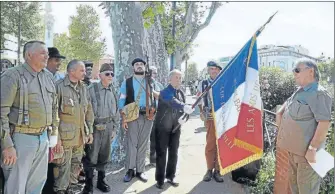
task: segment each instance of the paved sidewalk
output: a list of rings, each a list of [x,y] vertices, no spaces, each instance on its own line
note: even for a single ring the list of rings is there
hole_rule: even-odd
[[[203,176],[206,172],[205,149],[205,143],[206,131],[201,120],[197,116],[193,116],[187,123],[183,125],[180,143],[177,173],[177,177],[180,183],[179,187],[173,187],[166,183],[164,190],[160,190],[155,187],[155,168],[151,166],[147,165],[147,173],[149,180],[146,184],[135,178],[129,183],[123,183],[123,177],[126,171],[122,170],[114,174],[110,173],[107,177],[107,179],[112,188],[110,193],[115,194],[156,194],[160,193],[169,194],[184,194],[188,193],[193,194],[243,194],[247,193],[245,187],[230,180],[232,175],[228,174],[224,177],[224,183],[217,183],[213,180],[207,183],[202,181]],[[97,194],[103,194],[96,187],[94,193]],[[97,185],[94,182],[94,187]]]

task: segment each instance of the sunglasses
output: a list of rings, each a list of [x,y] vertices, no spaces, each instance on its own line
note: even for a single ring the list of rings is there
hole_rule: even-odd
[[[105,73],[104,75],[108,77],[109,76],[115,77],[114,76],[114,74],[112,73]]]
[[[300,69],[302,68],[294,68],[292,71],[292,72],[297,73],[303,72],[304,70],[309,69],[309,67],[305,67],[305,68]]]

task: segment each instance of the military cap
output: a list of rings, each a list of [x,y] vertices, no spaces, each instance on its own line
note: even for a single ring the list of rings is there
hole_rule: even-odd
[[[92,67],[93,69],[93,62],[89,61],[83,61],[85,65],[85,67]]]
[[[106,71],[112,71],[113,73],[113,67],[111,63],[105,63],[101,65],[100,69],[100,73]]]
[[[207,64],[207,67],[216,67],[220,69],[221,71],[222,69],[222,67],[217,64],[217,63],[213,61],[209,61]]]

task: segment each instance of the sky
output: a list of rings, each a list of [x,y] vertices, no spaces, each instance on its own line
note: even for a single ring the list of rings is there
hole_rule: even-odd
[[[216,60],[222,57],[235,55],[261,25],[265,23],[270,16],[277,11],[279,12],[266,27],[258,38],[258,45],[272,44],[277,45],[300,45],[309,50],[309,56],[318,57],[323,53],[327,57],[334,57],[334,2],[229,2],[222,5],[217,11],[213,17],[211,23],[204,29],[199,34],[195,41],[195,46],[189,62],[193,62],[197,63],[199,69],[204,68],[209,60]],[[58,33],[67,32],[69,23],[69,17],[75,14],[77,5],[81,4],[88,4],[95,7],[100,17],[100,27],[102,31],[102,36],[107,38],[107,50],[106,54],[114,54],[113,47],[112,33],[109,18],[105,16],[104,11],[99,6],[100,2],[52,2],[52,8],[55,19],[54,33]]]

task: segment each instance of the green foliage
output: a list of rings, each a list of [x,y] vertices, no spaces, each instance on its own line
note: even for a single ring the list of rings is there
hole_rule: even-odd
[[[268,110],[272,110],[274,108],[278,105],[282,105],[292,94],[296,89],[295,82],[292,73],[290,73],[286,72],[278,67],[266,67],[262,66],[260,70],[260,76],[261,96],[264,104],[264,108]]]
[[[250,187],[250,193],[253,194],[272,194],[273,189],[274,185],[275,169],[275,160],[273,156],[269,154],[265,155],[264,155],[262,159],[262,165],[260,170],[258,173],[253,187]]]
[[[198,76],[198,72],[197,65],[196,63],[190,63],[189,65],[188,63],[187,72],[187,76],[185,80],[187,81],[185,82],[193,81],[197,80]]]
[[[4,48],[4,34],[9,34],[18,37],[19,33],[18,31],[20,22],[21,24],[21,43],[24,44],[26,40],[37,39],[42,39],[44,34],[43,27],[43,21],[42,17],[40,13],[41,9],[41,2],[35,2],[13,1],[0,1],[1,17],[1,26],[0,30],[1,40],[1,48]],[[22,38],[26,38],[23,40]]]
[[[186,18],[185,18],[188,9],[192,2],[176,2],[176,8],[174,11],[172,8],[172,2],[150,2],[148,7],[142,12],[144,27],[149,28],[154,23],[157,13],[160,17],[161,23],[163,29],[165,46],[168,54],[170,55],[178,49],[179,50],[191,45],[191,37],[187,37],[184,41],[181,37],[185,36],[185,28],[190,27],[186,25]],[[210,8],[206,2],[196,2],[193,6],[192,18],[192,30],[197,30],[206,18],[205,12],[208,12]],[[173,16],[175,16],[175,38],[173,38],[172,31],[172,26]]]
[[[98,15],[92,6],[86,5],[80,5],[77,7],[77,11],[76,15],[70,17],[69,36],[65,33],[54,35],[54,41],[55,47],[57,47],[63,55],[64,55],[68,58],[64,62],[64,64],[67,64],[68,61],[72,59],[87,60],[94,61],[92,62],[97,63],[104,54],[106,49],[105,39],[101,40],[100,38],[102,33],[99,27],[100,20]],[[62,65],[64,69],[66,65]]]

